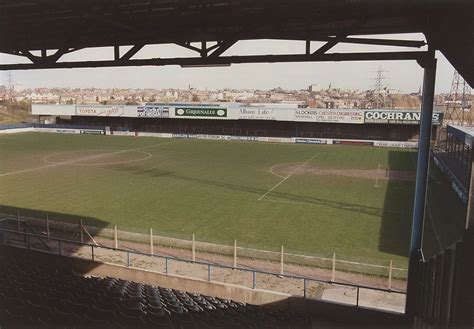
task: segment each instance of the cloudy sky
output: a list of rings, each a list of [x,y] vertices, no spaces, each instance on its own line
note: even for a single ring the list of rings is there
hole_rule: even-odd
[[[92,68],[13,71],[14,82],[24,87],[94,87],[105,88],[109,87],[126,88],[186,88],[190,86],[201,89],[243,88],[256,89],[269,89],[277,87],[288,89],[305,89],[311,84],[317,84],[326,88],[330,83],[333,87],[363,89],[372,89],[376,72],[379,67],[383,70],[386,78],[384,82],[387,87],[407,92],[417,92],[422,83],[422,70],[415,61],[386,61],[384,62],[338,62],[308,63],[242,64],[235,64],[230,67],[210,68],[182,68],[178,66],[155,67]],[[238,42],[223,55],[273,54],[296,53],[304,52],[305,42],[265,40]],[[133,58],[168,57],[186,57],[195,55],[192,51],[173,45],[146,46]],[[454,69],[441,53],[437,52],[438,63],[436,93],[449,92]],[[74,52],[63,57],[62,61],[112,59],[114,54],[112,48],[99,48]],[[328,52],[411,50],[405,48],[352,45],[338,45]],[[0,54],[0,63],[29,62],[20,58],[8,55]],[[413,34],[409,35],[393,35],[392,38],[409,39],[424,39],[423,35]],[[5,84],[7,75],[4,71],[0,77],[0,84]],[[322,43],[312,42],[312,51]],[[128,48],[123,47],[122,54]]]

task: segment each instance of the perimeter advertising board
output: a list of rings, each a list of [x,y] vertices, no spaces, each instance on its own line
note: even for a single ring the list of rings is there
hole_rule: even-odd
[[[365,110],[364,117],[365,123],[382,124],[419,124],[421,119],[421,112],[417,111],[413,111],[381,110]],[[440,125],[443,118],[443,113],[439,112],[433,112],[432,123],[435,125]]]
[[[314,109],[306,108],[304,109],[295,109],[294,121],[305,122],[339,123],[362,124],[364,123],[364,113],[362,110],[342,109]]]
[[[295,138],[295,143],[300,144],[318,144],[320,145],[325,144],[329,144],[328,141],[328,139],[312,138]],[[332,144],[332,143],[333,142],[329,143]]]

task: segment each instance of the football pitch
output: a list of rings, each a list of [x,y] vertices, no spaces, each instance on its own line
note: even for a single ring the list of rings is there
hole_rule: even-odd
[[[88,224],[103,227],[117,224],[119,228],[144,232],[152,227],[155,234],[189,239],[193,233],[199,241],[233,244],[235,238],[239,245],[278,251],[282,244],[287,252],[291,252],[330,257],[334,251],[342,259],[385,264],[392,259],[399,267],[405,264],[409,246],[414,187],[414,173],[416,161],[416,150],[337,145],[274,144],[253,142],[224,141],[81,135],[62,135],[42,133],[11,134],[0,138],[0,212],[20,210],[21,214],[43,216],[48,213],[50,218],[73,221],[83,220]]]

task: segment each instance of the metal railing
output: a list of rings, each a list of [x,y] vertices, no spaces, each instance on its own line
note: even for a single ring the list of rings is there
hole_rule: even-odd
[[[193,252],[192,260],[196,252],[233,257],[234,268],[237,263],[237,257],[242,260],[260,260],[268,262],[280,263],[280,274],[283,274],[284,265],[308,266],[331,271],[330,276],[332,281],[335,281],[336,269],[340,273],[351,273],[383,278],[387,278],[386,288],[391,291],[393,280],[406,280],[407,269],[394,265],[391,259],[389,265],[372,264],[341,259],[334,252],[331,257],[298,254],[280,251],[281,252],[246,247],[237,245],[237,240],[234,240],[234,245],[217,244],[208,242],[178,238],[153,234],[151,228],[149,234],[130,231],[119,230],[116,224],[113,229],[86,225],[82,225],[80,220],[77,224],[49,219],[48,215],[44,218],[20,216],[19,211],[16,216],[0,212],[0,222],[17,221],[28,222],[32,225],[46,230],[47,236],[50,236],[50,230],[68,230],[72,231],[81,230],[89,232],[95,236],[109,240],[113,240],[114,248],[118,248],[120,234],[121,242],[136,242],[150,244],[150,253],[153,253],[154,241],[158,241],[155,245],[167,248],[189,250]]]
[[[303,288],[300,296],[308,299],[308,286],[312,283],[341,286],[348,288],[356,289],[355,303],[344,303],[360,307],[360,293],[361,289],[366,290],[406,295],[404,291],[393,289],[387,289],[368,286],[335,281],[318,279],[305,276],[284,274],[243,267],[235,267],[221,264],[217,264],[206,261],[195,261],[183,259],[176,257],[117,248],[102,246],[70,240],[52,237],[48,238],[42,235],[0,228],[0,244],[8,244],[8,239],[4,238],[6,234],[19,235],[22,237],[16,241],[24,243],[25,247],[29,249],[33,249],[49,253],[65,256],[64,249],[64,244],[75,245],[82,247],[90,248],[90,260],[97,261],[96,251],[100,249],[123,253],[126,253],[126,267],[131,268],[132,266],[131,256],[146,256],[164,260],[164,272],[155,271],[153,272],[169,274],[169,265],[170,261],[174,261],[189,264],[201,265],[207,268],[207,281],[213,281],[212,273],[214,268],[221,269],[236,270],[252,274],[252,289],[257,289],[257,275],[268,275],[280,279],[300,280],[303,284]],[[42,240],[55,241],[57,244],[57,254],[51,247],[50,250],[37,249],[31,241],[36,238]],[[69,256],[68,257],[86,258],[77,255]],[[226,283],[224,281],[213,280],[216,282]],[[372,307],[384,309],[372,305]]]

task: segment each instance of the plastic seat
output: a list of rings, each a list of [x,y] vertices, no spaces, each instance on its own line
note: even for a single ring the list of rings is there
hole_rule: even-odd
[[[61,326],[63,326],[76,325],[79,321],[79,319],[75,313],[60,305],[56,305],[58,306],[53,307],[53,318],[54,324]]]
[[[104,327],[102,328],[110,327],[110,325],[109,325],[111,321],[115,321],[116,318],[114,313],[110,311],[104,311],[95,309],[97,308],[91,307],[84,315],[84,317],[86,321],[86,324],[95,327]]]
[[[153,301],[149,301],[147,304],[147,310],[150,311],[159,311],[163,309],[164,309],[164,304],[163,304],[160,302]]]
[[[129,328],[137,328],[146,324],[142,317],[142,314],[137,313],[133,314],[133,312],[129,312],[125,313],[126,312],[121,311],[118,317],[118,321],[124,325],[124,327]]]
[[[103,300],[101,300],[93,305],[94,308],[100,311],[109,311],[114,312],[118,310],[118,308],[117,304],[113,303],[110,301],[102,299]]]

